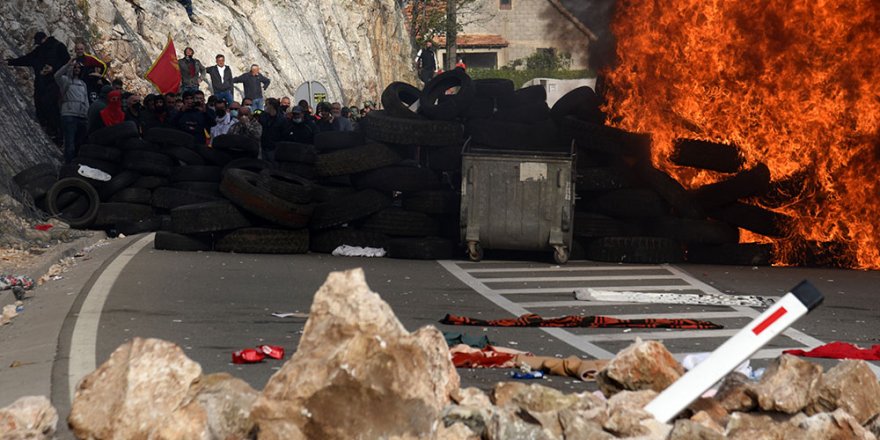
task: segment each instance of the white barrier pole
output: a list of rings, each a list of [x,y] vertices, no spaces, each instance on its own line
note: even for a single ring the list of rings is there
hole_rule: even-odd
[[[671,385],[646,406],[645,410],[653,415],[659,421],[667,423],[699,397],[714,384],[723,378],[762,347],[823,301],[824,297],[809,281],[802,281],[773,305],[714,351],[710,356]]]

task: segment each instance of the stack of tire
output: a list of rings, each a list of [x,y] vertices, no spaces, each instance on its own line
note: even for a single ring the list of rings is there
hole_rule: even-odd
[[[575,140],[578,152],[576,189],[578,195],[574,232],[577,241],[583,249],[585,258],[596,261],[642,263],[692,262],[713,264],[768,265],[772,260],[772,245],[740,242],[739,227],[768,237],[781,237],[789,219],[775,212],[742,202],[767,194],[771,187],[769,169],[761,163],[745,170],[741,153],[735,146],[689,139],[677,139],[669,161],[676,166],[691,168],[690,175],[715,173],[716,182],[690,191],[667,173],[652,165],[650,135],[629,132],[605,125],[605,118],[600,109],[601,101],[591,89],[583,87],[570,92],[558,101],[550,113],[568,138]]]

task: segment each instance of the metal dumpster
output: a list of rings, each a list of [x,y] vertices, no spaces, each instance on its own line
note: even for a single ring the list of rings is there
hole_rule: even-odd
[[[466,144],[463,150],[462,172],[461,231],[462,240],[468,245],[469,258],[473,261],[481,261],[484,249],[527,250],[538,251],[553,250],[556,263],[563,264],[568,261],[572,242],[575,184],[575,158],[574,151],[554,153],[546,152],[491,150],[475,149]]]

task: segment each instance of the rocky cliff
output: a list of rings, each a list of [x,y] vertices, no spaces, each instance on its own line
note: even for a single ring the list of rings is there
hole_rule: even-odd
[[[0,52],[4,57],[17,56],[31,49],[33,32],[44,30],[72,48],[74,39],[81,38],[87,41],[89,52],[109,60],[113,74],[126,80],[126,88],[144,93],[152,92],[152,86],[142,78],[171,35],[181,56],[184,47],[191,46],[202,63],[210,67],[216,54],[223,53],[236,75],[255,62],[273,82],[267,92],[269,96],[292,96],[298,85],[309,79],[324,83],[331,100],[360,105],[367,99],[377,101],[384,86],[395,79],[414,80],[410,59],[411,49],[401,13],[393,0],[193,0],[197,23],[190,22],[183,7],[175,0],[4,0],[0,5],[0,20],[5,25],[0,37]],[[0,93],[4,118],[0,119],[0,185],[21,168],[48,159],[56,160],[60,157],[32,119],[30,71],[4,66],[0,67]]]

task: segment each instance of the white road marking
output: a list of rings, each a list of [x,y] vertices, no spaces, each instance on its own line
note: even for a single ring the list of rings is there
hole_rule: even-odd
[[[492,268],[464,269],[469,273],[484,273],[488,272],[495,273],[516,273],[520,272],[527,273],[547,271],[556,272],[596,271],[625,271],[648,270],[662,270],[657,266],[597,266],[593,265],[587,266],[567,266],[528,267],[512,268]]]
[[[76,319],[71,339],[70,354],[68,373],[69,396],[72,403],[75,393],[76,387],[81,379],[96,369],[96,342],[99,323],[103,307],[111,289],[122,271],[135,255],[154,240],[155,234],[149,234],[129,246],[107,266],[86,295]]]
[[[627,341],[632,340],[636,337],[640,337],[644,340],[656,340],[661,341],[665,340],[680,339],[710,338],[729,337],[735,335],[741,329],[714,329],[698,330],[699,334],[689,331],[676,330],[662,331],[653,331],[647,332],[637,329],[633,329],[633,331],[625,333],[605,333],[599,334],[579,335],[579,337],[591,342],[618,341]]]
[[[634,290],[641,289],[654,291],[671,290],[679,291],[686,290],[699,292],[699,289],[691,285],[674,285],[662,286],[654,285],[638,286],[628,285],[626,286],[598,286],[593,288],[604,290],[616,291],[621,290]],[[507,289],[493,289],[493,292],[504,295],[523,294],[558,293],[570,293],[573,298],[575,287],[563,287],[561,288],[529,288]],[[479,282],[483,279],[477,279]]]
[[[679,278],[674,275],[622,275],[620,276],[582,276],[560,277],[525,277],[503,278],[478,278],[482,283],[523,282],[572,282],[595,281],[610,281],[623,280],[627,281],[640,280],[673,280]]]

